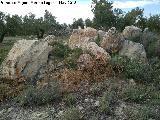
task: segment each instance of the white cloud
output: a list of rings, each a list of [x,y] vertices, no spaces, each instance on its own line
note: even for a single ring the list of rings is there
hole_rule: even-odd
[[[42,17],[44,14],[44,12],[46,9],[52,13],[52,15],[56,16],[57,17],[57,21],[61,23],[68,23],[68,24],[73,22],[73,18],[77,18],[75,19],[81,18],[85,19],[89,17],[89,18],[93,18],[93,15],[91,11],[91,7],[90,4],[89,4],[75,3],[77,4],[73,4],[69,5],[70,4],[62,5],[56,4],[48,5],[36,4],[38,5],[30,4],[24,5],[18,4],[12,5],[14,4],[8,5],[4,4],[0,4],[0,11],[5,12],[6,12],[12,15],[16,14],[24,16],[30,12],[33,12],[31,13],[36,14],[37,17]],[[23,0],[26,1],[31,2],[31,0]],[[12,1],[16,1],[14,0],[9,0]],[[52,1],[53,3],[53,0],[49,0]],[[40,0],[43,1],[45,0]]]
[[[132,8],[139,7],[143,7],[150,4],[156,4],[160,1],[158,0],[141,0],[139,1],[116,1],[113,3],[113,7],[116,8],[123,8],[121,9],[126,8]]]

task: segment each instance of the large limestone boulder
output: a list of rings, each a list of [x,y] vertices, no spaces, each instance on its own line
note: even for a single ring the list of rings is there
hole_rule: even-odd
[[[93,28],[88,27],[85,29],[74,29],[71,36],[70,35],[69,43],[69,47],[73,49],[74,48],[79,47],[77,48],[81,48],[82,45],[87,43],[88,42],[92,41],[96,38],[98,34],[97,30]],[[86,39],[87,38],[89,39]]]
[[[111,61],[111,55],[110,57],[109,53],[107,53],[104,49],[100,47],[94,42],[89,42],[86,46],[86,50],[90,52],[90,53],[96,57],[96,59],[100,59],[104,61],[105,62],[109,63],[110,59]]]
[[[123,44],[123,46],[121,50],[119,51],[119,55],[124,56],[126,56],[131,59],[135,59],[143,62],[147,62],[147,59],[145,50],[142,44],[134,42],[127,40],[125,40]]]
[[[126,39],[131,37],[135,37],[139,36],[142,32],[143,31],[139,28],[132,25],[133,26],[126,26],[125,29],[124,28],[122,35],[123,33],[124,38],[126,38]]]
[[[3,62],[1,68],[1,73],[0,78],[15,79],[23,78],[25,79],[29,79],[34,78],[40,69],[47,63],[48,57],[49,52],[52,50],[52,47],[47,44],[49,43],[43,40],[38,40],[40,41],[34,40],[20,40],[16,42],[13,47],[10,51],[7,57]]]
[[[121,35],[122,34],[119,34],[115,27],[111,27],[113,28],[109,29],[108,33],[106,33],[102,40],[102,43],[101,41],[100,46],[106,50],[107,52],[112,53],[116,53],[117,52],[122,48],[123,38]]]

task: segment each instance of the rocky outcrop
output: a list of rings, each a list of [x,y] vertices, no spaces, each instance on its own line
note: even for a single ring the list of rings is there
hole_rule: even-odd
[[[88,43],[86,42],[94,41],[95,37],[98,35],[97,30],[93,28],[88,27],[85,29],[74,29],[71,36],[70,35],[69,43],[69,47],[73,49],[74,48],[79,47],[77,48],[81,48],[82,45]]]
[[[140,61],[145,62],[147,61],[146,53],[144,48],[142,44],[126,40],[125,40],[123,44],[123,46],[121,50],[119,51],[119,55],[124,56],[126,56],[131,59],[135,59]]]
[[[2,69],[0,78],[13,79],[20,79],[18,78],[30,79],[34,77],[43,66],[47,63],[48,57],[49,52],[52,50],[52,47],[47,44],[49,43],[43,40],[38,40],[40,41],[34,40],[20,40],[16,42],[13,47],[10,51],[7,57],[3,62],[1,67]]]
[[[123,38],[121,35],[122,34],[119,34],[115,27],[111,27],[113,28],[109,29],[108,34],[107,32],[103,38],[102,42],[101,42],[100,46],[105,49],[108,53],[116,53],[117,52],[122,48]]]
[[[124,28],[122,35],[123,33],[124,38],[128,39],[128,38],[132,37],[136,37],[140,35],[142,32],[143,31],[139,28],[132,25],[133,26],[126,26],[125,29]]]
[[[94,42],[95,38],[97,38],[98,34],[99,34],[96,29],[95,29],[88,27],[85,29],[78,29],[74,30],[70,38],[69,43],[69,47],[72,48],[76,48],[76,47],[80,48],[84,51],[88,51],[89,52],[93,55],[98,59],[99,58],[101,58],[106,61],[109,61],[111,57],[110,56],[104,49],[100,47]],[[102,31],[98,31],[100,32],[104,34],[104,32]]]

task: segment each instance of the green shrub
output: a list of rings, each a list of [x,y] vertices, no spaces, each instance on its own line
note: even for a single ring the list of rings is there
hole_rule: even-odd
[[[52,53],[55,57],[63,59],[69,56],[69,54],[71,51],[71,49],[66,45],[61,44],[63,43],[55,42],[53,45],[53,49]]]
[[[8,46],[0,48],[0,66],[1,64],[4,60],[11,48],[10,46]],[[0,45],[0,47],[1,47],[1,46]]]
[[[154,71],[151,65],[143,63],[140,62],[133,59],[133,60],[130,59],[126,57],[125,57],[116,56],[112,58],[112,64],[113,68],[115,66],[120,66],[118,67],[122,70],[121,71],[125,78],[129,79],[133,79],[137,82],[149,83],[153,82],[156,76],[155,77]]]
[[[146,32],[148,33],[143,33],[139,35],[141,36],[132,37],[128,38],[128,40],[139,43],[143,44],[144,47],[148,58],[153,58],[151,57],[159,56],[158,53],[159,55],[158,51],[160,51],[158,45],[159,47],[159,41],[158,43],[159,40],[158,35],[154,33],[150,32]]]
[[[74,95],[70,94],[66,95],[65,95],[63,100],[67,106],[73,106],[76,102],[76,97]]]
[[[140,106],[142,107],[129,107],[123,108],[123,111],[125,115],[125,119],[130,120],[146,120],[153,119],[158,120],[160,118],[160,114],[155,111],[153,108],[153,111],[151,107],[144,106]]]
[[[146,88],[145,88],[141,86],[142,87],[133,86],[129,86],[126,88],[125,89],[123,92],[123,95],[122,96],[123,100],[133,102],[138,102],[136,103],[143,102],[147,99],[148,95],[148,93],[146,93]]]
[[[99,104],[100,102],[99,110],[100,112],[104,112],[108,114],[110,114],[112,112],[111,108],[113,107],[111,107],[115,101],[115,92],[113,91],[108,92],[110,91],[107,91],[107,93],[106,91],[102,97],[100,97],[99,102],[100,100]]]
[[[99,47],[101,40],[99,33],[96,39],[95,38],[95,42]]]
[[[70,108],[68,108],[61,117],[61,120],[81,120],[82,116],[82,114],[79,110],[78,108],[72,107]]]
[[[50,83],[46,86],[42,88],[37,88],[34,86],[30,86],[25,89],[22,93],[22,94],[17,97],[16,100],[21,106],[26,106],[39,105],[48,103],[54,100],[59,99],[61,95],[60,92],[59,86],[58,83],[54,82],[53,82],[51,83]]]
[[[140,103],[155,104],[157,103],[158,106],[160,102],[159,103],[156,101],[160,101],[160,91],[156,89],[156,88],[152,86],[138,85],[136,86],[128,86],[126,89],[125,87],[122,93],[122,99],[126,101]]]
[[[72,50],[71,51],[68,57],[65,58],[65,62],[68,68],[76,68],[77,64],[77,60],[82,53],[83,53],[82,49],[78,48],[76,48]]]
[[[54,57],[55,55],[55,57],[65,61],[65,65],[69,68],[76,68],[77,64],[77,60],[82,53],[83,53],[82,49],[78,48],[72,49],[70,49],[68,45],[63,45],[62,43],[56,42],[53,44],[53,49],[51,55],[52,53]]]
[[[154,57],[157,56],[156,50],[158,46],[157,42],[158,44],[158,36],[155,34],[151,32],[146,32],[148,33],[143,33],[141,37],[141,45],[142,43],[144,47],[148,58]]]

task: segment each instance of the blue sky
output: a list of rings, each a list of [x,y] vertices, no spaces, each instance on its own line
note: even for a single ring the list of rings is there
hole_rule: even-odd
[[[31,4],[23,5],[23,6],[20,4],[13,5],[0,4],[0,11],[11,14],[16,14],[24,16],[30,12],[34,13],[38,17],[40,17],[44,15],[44,11],[47,9],[48,10],[55,16],[56,16],[58,22],[62,23],[66,23],[69,24],[73,22],[73,18],[77,18],[75,19],[81,18],[85,19],[88,18],[92,19],[93,17],[93,15],[91,11],[91,0],[76,0],[77,2],[77,3],[73,5],[68,4],[64,5],[59,5],[58,2],[60,0],[46,0],[47,1],[53,2],[54,1],[54,4],[49,5],[51,6],[39,4],[37,5]],[[119,8],[127,12],[136,7],[144,8],[144,15],[147,16],[150,14],[154,15],[155,14],[160,14],[160,0],[112,0],[113,2],[113,7],[115,8]],[[45,0],[22,0],[21,1],[21,2],[25,2],[27,1],[29,2],[34,1],[41,2]],[[13,2],[18,1],[20,0],[7,0],[8,1]],[[6,0],[2,0],[0,0],[5,2]],[[61,0],[64,1],[69,1],[67,0]],[[69,0],[72,1],[76,1],[74,0]]]

